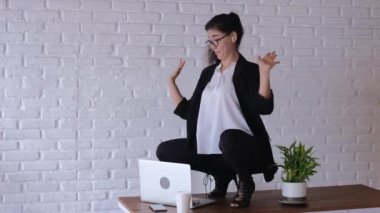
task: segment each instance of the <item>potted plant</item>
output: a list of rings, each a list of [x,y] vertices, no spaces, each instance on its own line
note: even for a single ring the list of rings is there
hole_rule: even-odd
[[[281,178],[283,182],[282,185],[282,198],[280,201],[287,204],[302,204],[306,203],[306,181],[308,181],[310,177],[316,173],[315,168],[320,165],[318,162],[318,158],[313,157],[313,147],[306,148],[304,144],[296,140],[288,147],[282,146],[277,146],[282,154],[283,164],[277,165],[284,170],[283,171]]]

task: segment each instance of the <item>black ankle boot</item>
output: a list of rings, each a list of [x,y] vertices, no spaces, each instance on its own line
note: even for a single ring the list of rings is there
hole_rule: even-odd
[[[255,190],[255,184],[252,178],[252,177],[241,180],[239,180],[239,185],[237,193],[234,197],[232,202],[230,205],[231,207],[238,208],[248,207],[250,204],[252,195]]]
[[[268,182],[272,181],[274,178],[274,176],[278,169],[278,166],[275,164],[271,164],[273,165],[268,166],[264,171],[263,173],[265,181]]]
[[[234,180],[237,185],[237,180],[236,175],[213,175],[215,182],[215,187],[209,194],[208,192],[208,197],[213,199],[224,198],[227,192],[228,186],[231,180]]]

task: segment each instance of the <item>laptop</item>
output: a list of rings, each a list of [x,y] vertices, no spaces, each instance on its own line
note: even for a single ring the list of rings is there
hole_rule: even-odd
[[[191,172],[190,165],[186,164],[164,162],[158,161],[139,159],[138,164],[139,168],[140,186],[140,193],[141,201],[146,202],[152,203],[156,203],[173,206],[176,206],[176,202],[175,195],[177,191],[187,192],[191,192]],[[214,203],[217,201],[211,199],[196,197],[192,196],[191,208],[195,208]]]

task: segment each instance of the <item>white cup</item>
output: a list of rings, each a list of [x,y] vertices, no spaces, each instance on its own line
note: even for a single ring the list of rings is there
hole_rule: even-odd
[[[177,213],[188,213],[190,208],[191,198],[191,194],[190,192],[186,192],[178,191],[180,192],[176,192],[176,201]]]

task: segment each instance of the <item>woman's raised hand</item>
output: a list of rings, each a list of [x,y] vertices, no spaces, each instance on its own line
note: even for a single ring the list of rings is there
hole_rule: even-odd
[[[263,57],[258,56],[258,61],[260,76],[260,81],[259,94],[265,98],[268,99],[272,97],[272,94],[270,84],[270,74],[270,70],[277,64],[281,62],[275,60],[277,56],[274,51],[268,53]]]
[[[179,75],[185,64],[185,60],[181,58],[177,67],[170,75],[169,78],[170,81],[175,81],[176,79]]]
[[[175,81],[176,79],[179,75],[185,64],[185,60],[181,59],[176,69],[172,72],[168,78],[168,84],[170,92],[170,95],[173,101],[176,106],[182,101],[183,97],[181,94],[181,93],[177,86]]]
[[[271,52],[267,53],[264,57],[258,56],[258,64],[261,72],[262,71],[268,72],[277,64],[281,62],[275,60],[277,56],[274,50],[273,52]]]

